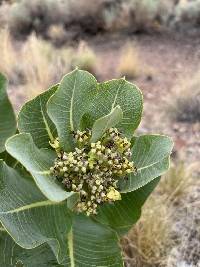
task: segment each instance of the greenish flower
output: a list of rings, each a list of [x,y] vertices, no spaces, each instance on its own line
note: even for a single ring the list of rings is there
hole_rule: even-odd
[[[91,130],[74,132],[73,134],[76,146],[74,151],[68,153],[61,150],[58,139],[57,137],[54,143],[50,145],[57,151],[58,157],[55,159],[54,166],[50,168],[51,173],[63,184],[65,189],[70,192],[72,191],[79,193],[80,199],[75,207],[78,212],[85,212],[88,216],[92,214],[97,214],[97,207],[101,204],[108,202],[110,203],[117,200],[121,200],[121,196],[119,189],[118,182],[120,178],[124,178],[128,174],[136,172],[136,168],[131,160],[131,156],[132,154],[130,150],[131,143],[127,139],[122,136],[116,128],[109,128],[97,142],[93,143],[90,142],[91,138]]]

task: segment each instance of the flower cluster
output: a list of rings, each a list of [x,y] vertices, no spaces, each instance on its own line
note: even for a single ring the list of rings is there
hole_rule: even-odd
[[[73,133],[75,139],[76,145],[75,151],[67,153],[59,150],[59,142],[57,138],[52,146],[58,151],[58,156],[53,167],[50,170],[64,186],[67,191],[72,191],[80,193],[80,200],[77,205],[76,208],[78,212],[85,212],[88,216],[97,213],[97,207],[101,204],[107,202],[111,202],[122,199],[118,189],[118,182],[119,178],[124,177],[128,174],[136,171],[134,164],[130,159],[131,155],[130,146],[130,142],[120,134],[116,128],[111,128],[105,132],[105,133],[99,141],[95,143],[90,143],[91,131],[89,130],[83,132],[79,131]]]

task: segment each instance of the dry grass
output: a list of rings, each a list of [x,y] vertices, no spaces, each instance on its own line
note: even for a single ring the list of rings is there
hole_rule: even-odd
[[[177,163],[173,163],[169,171],[163,176],[159,185],[159,190],[160,194],[168,196],[167,197],[167,201],[176,202],[180,199],[187,193],[191,186],[193,186],[195,183],[194,173],[196,168],[197,168],[197,163],[193,163],[188,165],[182,161],[181,161]]]
[[[61,24],[54,24],[49,27],[47,32],[47,36],[52,43],[57,46],[60,46],[64,44],[67,40],[67,35],[66,30],[65,30],[63,25]]]
[[[10,4],[5,2],[1,3],[0,4],[0,27],[7,25],[8,20],[8,16],[10,9]]]
[[[90,48],[86,42],[82,41],[79,44],[79,46],[77,52],[73,55],[72,60],[72,68],[78,67],[81,69],[86,70],[94,74],[96,73],[97,59],[97,57],[95,53],[92,48]]]
[[[7,30],[5,29],[0,31],[0,47],[1,51],[0,72],[3,72],[8,78],[11,84],[18,88],[26,97],[30,98],[43,91],[48,88],[51,84],[56,83],[61,79],[61,77],[72,69],[77,66],[81,69],[84,69],[95,74],[96,70],[97,58],[94,52],[85,42],[81,42],[77,49],[68,47],[66,48],[56,48],[48,42],[38,37],[34,34],[30,35],[26,42],[23,43],[12,40]]]
[[[127,42],[121,49],[119,61],[117,67],[117,75],[123,77],[124,75],[126,79],[131,80],[135,79],[142,75],[146,77],[151,79],[155,74],[155,70],[151,67],[146,65],[141,58],[139,48],[135,43]]]
[[[26,81],[26,85],[30,86],[31,84],[31,88],[27,89],[31,94],[35,91],[45,89],[49,86],[53,79],[54,74],[54,70],[53,61],[54,53],[53,49],[51,45],[43,41],[38,39],[35,35],[31,35],[29,39],[26,44],[22,49],[20,54],[21,54],[22,59],[26,59],[23,63],[23,72],[25,76]]]
[[[60,80],[61,76],[66,73],[71,69],[71,53],[72,49],[69,48],[65,49],[59,49],[54,48],[51,44],[41,39],[36,37],[33,33],[29,38],[24,44],[16,43],[12,41],[9,34],[7,30],[1,30],[0,35],[0,47],[1,51],[0,72],[6,74],[11,84],[19,86],[24,92],[28,98],[32,97],[48,88],[52,83],[55,83]]]
[[[129,43],[128,43],[122,48],[119,61],[117,68],[117,72],[120,77],[124,76],[128,79],[134,79],[138,77],[140,75],[141,71],[141,64],[139,56],[139,51],[136,45]]]
[[[130,266],[145,267],[153,267],[160,266],[164,263],[169,250],[173,247],[174,243],[172,236],[172,214],[173,210],[171,206],[165,204],[166,197],[164,196],[153,194],[144,206],[142,216],[139,222],[134,226],[125,239],[125,255],[126,261]]]
[[[175,87],[173,93],[175,95],[170,94],[168,98],[168,106],[167,110],[166,110],[170,117],[174,120],[186,122],[192,122],[190,123],[199,122],[200,120],[200,71],[199,71],[191,77],[187,78],[181,82],[180,83],[180,84]]]
[[[169,253],[174,246],[178,244],[179,240],[174,238],[174,225],[177,219],[176,214],[176,208],[178,203],[182,204],[186,195],[195,183],[195,179],[193,176],[194,170],[198,167],[195,163],[188,166],[180,162],[173,165],[167,174],[162,178],[160,183],[154,193],[150,197],[144,206],[141,218],[137,224],[132,229],[123,241],[124,253],[126,261],[128,267],[159,267],[167,265],[168,257]]]
[[[4,29],[0,30],[0,48],[1,54],[0,67],[0,71],[7,75],[10,79],[11,83],[17,83],[18,78],[19,74],[19,60],[18,55],[16,49],[14,49],[10,35],[7,29]]]

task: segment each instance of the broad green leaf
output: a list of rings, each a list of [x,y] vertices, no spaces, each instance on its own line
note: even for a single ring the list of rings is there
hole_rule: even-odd
[[[105,116],[100,118],[94,122],[94,124],[92,128],[92,133],[91,142],[95,142],[100,139],[103,134],[104,134],[106,130],[112,127],[114,127],[121,121],[123,117],[123,113],[120,107],[118,106],[116,106],[109,114]]]
[[[117,201],[112,204],[106,204],[99,208],[98,213],[96,219],[103,224],[107,225],[117,232],[121,236],[127,233],[138,220],[141,215],[141,210],[144,203],[157,185],[160,179],[161,178],[157,178],[143,187],[133,192],[122,194],[122,201]]]
[[[163,174],[168,170],[169,166],[169,157],[171,153],[173,146],[173,142],[169,137],[160,135],[143,135],[145,136],[136,137],[132,147],[132,158],[137,168],[137,174],[130,174],[127,180],[121,181],[120,187],[122,192],[128,192],[133,191],[147,184],[154,179],[159,176]]]
[[[72,131],[76,131],[80,128],[81,120],[82,116],[88,111],[95,94],[96,94],[97,83],[95,78],[87,72],[76,69],[64,77],[56,92],[49,100],[47,105],[47,109],[49,116],[56,126],[58,133],[59,138],[61,145],[65,151],[71,151],[73,148],[73,138]]]
[[[66,202],[57,203],[46,200],[34,185],[31,180],[21,176],[14,170],[1,161],[0,164],[0,220],[7,231],[19,246],[29,249],[35,248],[45,243],[49,245],[60,264],[65,264],[72,267],[97,266],[112,266],[121,267],[123,266],[120,249],[118,243],[118,238],[115,232],[108,227],[100,224],[94,221],[90,218],[84,215],[74,215],[71,222],[71,214],[67,208]]]
[[[9,138],[6,144],[6,148],[9,153],[15,158],[30,172],[34,179],[37,185],[45,196],[50,200],[57,202],[62,201],[73,195],[73,193],[67,192],[58,184],[54,176],[50,174],[50,167],[54,165],[54,160],[56,156],[52,150],[44,149],[42,150],[37,148],[34,143],[31,135],[27,133],[22,133]]]
[[[84,267],[95,266],[110,267],[108,266],[120,267],[124,266],[122,260],[119,244],[118,238],[115,232],[108,227],[100,224],[91,219],[91,218],[81,214],[79,215],[75,215],[73,221],[73,225],[71,231],[68,235],[69,261],[69,266],[74,267]]]
[[[67,202],[56,203],[46,199],[44,197],[34,184],[30,178],[21,175],[13,169],[9,167],[2,161],[0,161],[0,220],[6,230],[12,237],[17,244],[24,248],[29,249],[35,248],[45,243],[48,244],[57,258],[61,262],[66,259],[67,243],[65,240],[71,227],[71,214],[67,207]]]
[[[134,85],[128,82],[124,79],[119,79],[117,80],[113,80],[99,84],[98,90],[98,94],[94,98],[89,114],[93,122],[99,118],[104,116],[110,113],[115,107],[119,105],[122,110],[123,114],[123,120],[119,123],[117,128],[122,132],[123,132],[126,137],[131,138],[133,135],[134,131],[138,126],[140,122],[142,113],[143,105],[143,98],[140,90]]]
[[[16,130],[16,121],[13,109],[11,104],[9,100],[6,92],[7,82],[6,78],[0,73],[0,153],[4,151],[5,149],[5,145],[6,139],[15,134]]]
[[[33,138],[34,142],[37,146],[37,147],[42,148],[49,147],[49,141],[53,142],[53,140],[57,137],[55,125],[53,124],[48,115],[46,109],[46,104],[52,94],[54,94],[58,87],[58,85],[55,85],[45,92],[37,96],[37,97],[30,101],[25,104],[22,108],[18,116],[18,127],[20,132],[23,132],[30,133]]]
[[[47,245],[43,245],[37,248],[30,250],[24,249],[17,245],[7,233],[3,228],[0,228],[0,266],[3,267],[64,267],[63,265],[59,265],[56,260],[56,259],[51,250]]]

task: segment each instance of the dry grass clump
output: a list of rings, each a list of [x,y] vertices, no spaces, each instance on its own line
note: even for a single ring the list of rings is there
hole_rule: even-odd
[[[48,28],[47,33],[47,37],[51,42],[54,45],[59,47],[63,45],[64,45],[64,44],[67,40],[68,35],[67,34],[66,30],[65,30],[63,25],[61,24],[53,24]]]
[[[170,117],[175,120],[185,122],[192,122],[190,123],[199,122],[200,120],[200,71],[198,71],[194,76],[181,83],[180,85],[175,88],[174,89],[174,93],[173,97],[169,95],[167,111],[168,112]]]
[[[131,80],[135,79],[142,75],[146,76],[147,78],[152,79],[152,77],[155,73],[153,68],[144,64],[143,60],[142,60],[140,55],[140,51],[138,47],[135,43],[128,42],[123,46],[121,50],[116,72],[117,72],[117,75],[123,77],[124,75],[126,79]]]
[[[1,53],[0,68],[0,72],[3,72],[8,78],[11,85],[18,86],[21,91],[29,97],[32,97],[48,88],[52,84],[58,82],[65,73],[76,67],[87,70],[93,73],[96,73],[97,57],[94,52],[85,42],[81,42],[77,49],[69,47],[65,48],[56,48],[50,43],[40,38],[33,34],[23,43],[14,41],[10,36],[9,31],[5,29],[0,31],[0,49]]]
[[[176,212],[178,204],[179,206],[187,205],[184,201],[186,194],[190,192],[190,188],[196,183],[193,174],[198,164],[192,164],[188,166],[182,162],[173,164],[168,173],[162,177],[160,182],[157,188],[147,201],[143,208],[142,215],[138,223],[135,225],[124,239],[123,244],[125,259],[128,267],[136,266],[139,267],[156,267],[167,266],[168,258],[173,248],[181,243],[181,240],[174,235],[174,228],[177,221],[177,216]]]
[[[165,204],[166,198],[167,197],[155,194],[149,198],[143,209],[142,216],[138,223],[136,224],[125,238],[124,243],[125,258],[128,266],[147,267],[152,267],[161,266],[165,261],[168,254],[170,250],[174,245],[174,241],[172,237],[172,214],[173,210],[171,206]]]
[[[94,74],[96,73],[97,59],[97,57],[95,53],[92,48],[90,48],[86,42],[82,41],[79,44],[77,51],[72,57],[72,68],[73,68],[77,67],[81,69],[86,70]]]
[[[0,30],[0,45],[1,53],[0,68],[0,72],[3,72],[8,78],[11,84],[20,86],[20,88],[25,92],[23,93],[31,97],[35,95],[48,88],[51,84],[56,82],[60,79],[62,75],[70,70],[71,66],[71,53],[72,49],[69,48],[65,49],[59,49],[54,48],[51,44],[39,38],[33,33],[26,42],[22,44],[13,42],[7,30]]]
[[[16,49],[14,49],[10,35],[7,29],[1,29],[0,32],[0,48],[1,54],[0,67],[0,71],[6,74],[9,78],[11,83],[13,83],[18,84],[20,79],[21,79],[21,72],[20,67],[21,69],[19,62],[20,62],[18,57]]]
[[[6,25],[7,25],[9,10],[10,12],[10,4],[6,2],[2,2],[1,4],[0,2],[0,28],[1,28]]]
[[[55,67],[53,63],[55,62],[54,53],[54,48],[48,43],[42,40],[38,39],[35,35],[31,35],[25,45],[21,48],[20,55],[22,59],[23,74],[25,78],[25,84],[24,86],[29,95],[33,95],[42,91],[50,86],[54,79],[55,71]]]
[[[159,185],[159,190],[160,194],[164,194],[167,196],[167,200],[170,201],[176,202],[187,193],[190,187],[195,184],[194,176],[193,174],[196,168],[197,164],[195,163],[189,164],[187,167],[187,164],[182,161],[181,161],[177,163],[172,163],[170,169],[162,178]]]
[[[134,79],[136,78],[140,75],[141,71],[141,65],[139,55],[139,51],[135,44],[127,43],[122,49],[120,55],[119,62],[117,67],[117,71],[118,75],[123,76],[124,76],[128,79]]]

